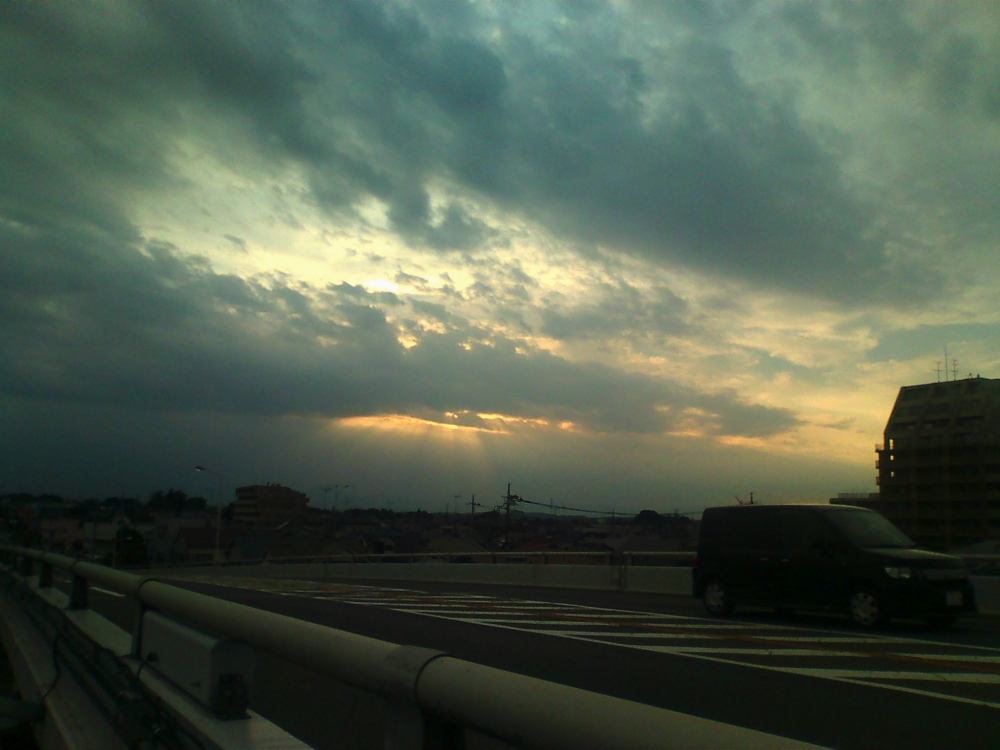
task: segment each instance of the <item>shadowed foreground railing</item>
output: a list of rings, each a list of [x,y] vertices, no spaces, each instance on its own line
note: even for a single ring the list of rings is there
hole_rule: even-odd
[[[385,749],[463,748],[466,727],[519,747],[557,750],[679,748],[808,748],[813,746],[783,738],[483,666],[428,649],[386,642],[204,595],[146,577],[55,554],[4,546],[0,551],[26,575],[31,567],[37,568],[37,589],[53,586],[53,569],[63,569],[73,576],[69,607],[86,609],[90,583],[139,601],[142,610],[153,610],[184,625],[241,642],[380,697],[386,702]],[[134,629],[131,657],[141,659],[142,627]]]

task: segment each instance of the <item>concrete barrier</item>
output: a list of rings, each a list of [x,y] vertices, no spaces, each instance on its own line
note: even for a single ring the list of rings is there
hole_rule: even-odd
[[[215,569],[153,571],[156,576],[199,577],[217,575],[254,578],[330,580],[343,578],[391,581],[411,581],[520,586],[611,591],[616,590],[650,593],[690,595],[692,587],[690,567],[666,567],[587,565],[485,564],[439,563],[346,563],[342,564],[295,564],[238,566]]]
[[[632,592],[651,593],[660,593],[691,596],[693,587],[692,574],[692,569],[687,567],[660,567],[628,566],[623,569],[627,578],[627,583],[625,590]]]
[[[981,614],[988,614],[995,615],[1000,614],[1000,577],[990,576],[972,576],[970,578],[974,588],[978,609]]]
[[[481,584],[650,593],[690,596],[692,592],[691,567],[576,565],[413,563],[363,563],[321,564],[250,565],[211,569],[188,570],[179,574],[176,569],[160,571],[156,575],[174,575],[185,578],[220,575],[236,577],[325,580],[346,578],[366,580]],[[1000,577],[972,576],[971,580],[975,591],[979,612],[983,614],[1000,615]]]

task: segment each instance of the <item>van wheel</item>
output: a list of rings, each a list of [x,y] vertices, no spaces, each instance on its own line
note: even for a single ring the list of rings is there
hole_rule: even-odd
[[[733,605],[730,596],[728,588],[724,583],[716,579],[708,582],[703,591],[703,602],[708,613],[714,616],[721,616],[730,614],[733,610]]]
[[[849,613],[852,619],[858,626],[869,629],[878,627],[884,624],[886,620],[886,614],[879,597],[868,588],[858,588],[852,595],[849,601]]]

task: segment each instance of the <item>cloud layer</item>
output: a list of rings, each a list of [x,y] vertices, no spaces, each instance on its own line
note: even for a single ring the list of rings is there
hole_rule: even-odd
[[[996,317],[985,304],[1000,281],[995,253],[1000,233],[1000,28],[979,5],[900,4],[385,3],[361,1],[330,4],[2,4],[0,15],[0,395],[21,403],[121,409],[165,415],[213,413],[273,420],[409,417],[424,423],[513,436],[520,430],[602,437],[610,467],[632,439],[727,441],[780,452],[870,443],[897,384],[929,376],[916,361],[958,337],[976,371],[997,375]],[[711,472],[711,456],[690,472]]]

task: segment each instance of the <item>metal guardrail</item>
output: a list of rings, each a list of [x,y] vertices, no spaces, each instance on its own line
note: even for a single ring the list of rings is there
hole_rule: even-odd
[[[283,557],[266,559],[253,559],[175,563],[160,563],[128,567],[130,571],[137,572],[148,569],[218,567],[242,567],[258,565],[385,563],[411,563],[440,561],[449,563],[494,564],[565,564],[584,559],[574,564],[608,565],[621,564],[634,567],[639,560],[667,560],[671,566],[694,562],[696,558],[696,551],[640,551],[619,553],[599,551],[550,551],[538,552],[395,553],[351,554]],[[1000,563],[1000,554],[954,554],[967,563]]]
[[[52,587],[54,568],[72,574],[71,607],[87,608],[88,585],[92,583],[139,601],[141,607],[156,610],[187,625],[232,638],[383,698],[386,705],[385,749],[390,750],[439,750],[463,748],[466,727],[520,747],[550,750],[648,750],[652,748],[813,748],[805,743],[495,669],[458,659],[429,649],[386,642],[200,594],[149,578],[51,553],[17,547],[0,547],[6,555],[39,564],[38,587]],[[133,634],[132,656],[141,655],[141,628]]]
[[[635,565],[635,559],[656,558],[680,562],[691,562],[697,557],[695,551],[641,551],[620,553],[600,551],[497,552],[487,552],[449,553],[435,552],[413,553],[382,553],[298,556],[261,559],[257,558],[235,560],[174,563],[156,563],[126,568],[131,571],[150,569],[200,567],[236,567],[266,564],[280,565],[284,564],[355,563],[409,563],[437,561],[452,563],[495,564],[553,564],[561,561],[586,560],[585,564],[595,564],[610,565],[620,561],[628,565]]]

